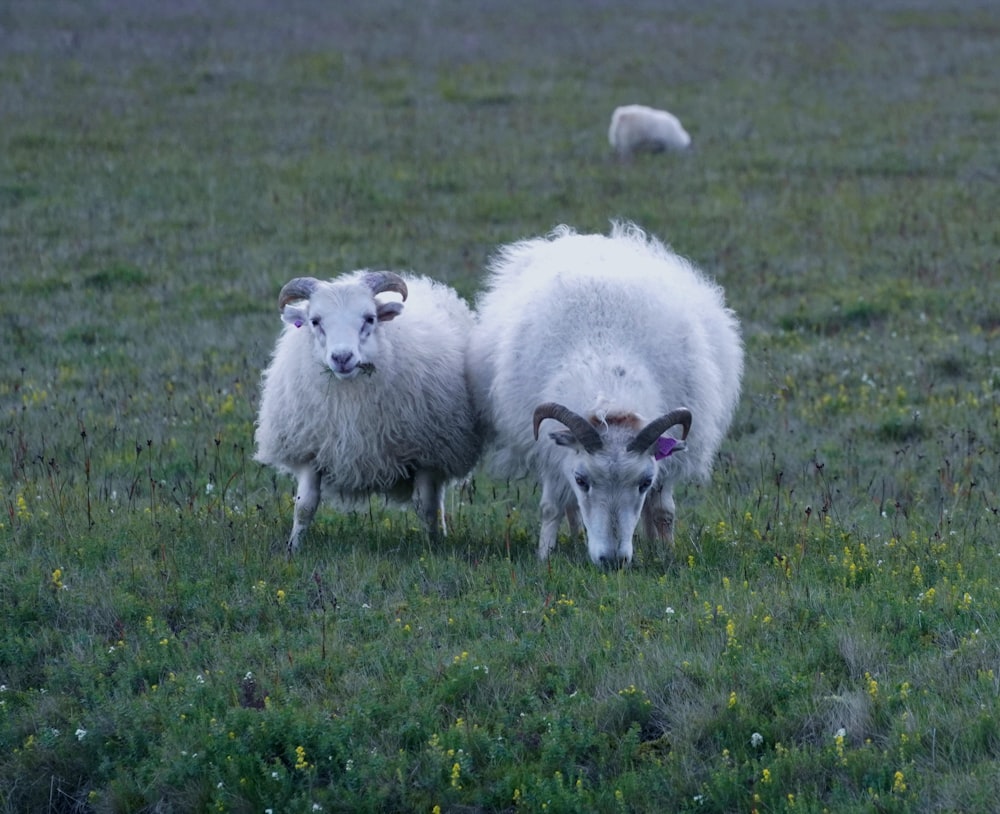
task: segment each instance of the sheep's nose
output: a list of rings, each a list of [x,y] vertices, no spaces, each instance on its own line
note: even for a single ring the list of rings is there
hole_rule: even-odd
[[[604,568],[612,570],[618,570],[628,563],[628,557],[616,554],[611,556],[605,555],[599,556],[599,565]]]
[[[333,365],[339,368],[346,368],[352,360],[353,356],[352,352],[348,351],[343,353],[332,353],[330,358]]]

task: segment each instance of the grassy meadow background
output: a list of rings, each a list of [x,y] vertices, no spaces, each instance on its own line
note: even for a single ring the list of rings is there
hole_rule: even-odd
[[[2,812],[540,812],[990,812],[1000,798],[1000,110],[1000,13],[989,1],[701,2],[424,2],[7,0],[0,7],[0,804]],[[259,377],[280,327],[275,295],[287,278],[369,267],[408,269],[446,280],[472,301],[496,246],[564,223],[605,232],[611,218],[633,219],[718,279],[743,323],[748,361],[742,403],[710,484],[681,487],[675,551],[640,545],[632,569],[605,574],[588,564],[583,543],[564,540],[546,566],[535,561],[538,495],[532,483],[494,483],[481,473],[448,498],[452,535],[431,549],[411,513],[381,508],[346,516],[324,508],[295,560],[284,559],[293,484],[252,462]],[[634,101],[672,109],[694,137],[692,152],[616,161],[605,140],[612,108]]]

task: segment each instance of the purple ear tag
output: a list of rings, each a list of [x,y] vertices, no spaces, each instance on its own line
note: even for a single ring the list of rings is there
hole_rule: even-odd
[[[663,436],[658,439],[655,447],[654,458],[658,461],[670,456],[675,450],[684,448],[684,443],[679,443],[676,439],[669,436]]]
[[[301,328],[303,321],[300,319],[295,319],[293,325],[294,323],[295,328]]]

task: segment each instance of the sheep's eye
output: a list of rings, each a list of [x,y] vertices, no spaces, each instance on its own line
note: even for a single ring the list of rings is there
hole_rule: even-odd
[[[312,326],[319,328],[321,321],[318,317],[312,317],[311,322]]]
[[[579,473],[575,475],[575,481],[578,487],[584,491],[589,491],[590,487],[590,483],[588,478],[584,475]]]
[[[646,491],[651,487],[652,483],[652,477],[647,477],[638,483],[638,489],[640,493],[644,493]]]
[[[374,315],[368,314],[364,316],[364,324],[370,326],[375,323],[375,319]]]

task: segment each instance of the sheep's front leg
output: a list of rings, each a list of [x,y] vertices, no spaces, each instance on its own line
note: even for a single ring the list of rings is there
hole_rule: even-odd
[[[575,541],[579,538],[581,531],[581,522],[578,504],[574,503],[566,508],[565,512],[569,527],[569,532],[571,540]]]
[[[672,493],[672,484],[667,486],[654,488],[647,496],[642,514],[644,535],[647,540],[661,540],[669,545],[673,544],[673,530],[675,514],[675,504]]]
[[[567,509],[553,498],[553,490],[546,481],[543,485],[540,505],[541,521],[541,527],[538,551],[538,556],[541,561],[546,561],[556,545],[559,528],[563,517]]]
[[[422,522],[431,540],[447,535],[444,500],[445,481],[439,474],[429,470],[419,470],[414,477],[414,489],[412,499],[415,510]]]
[[[299,547],[302,539],[313,520],[319,503],[321,490],[321,475],[312,465],[305,465],[295,470],[297,485],[295,500],[293,527],[287,545],[287,553],[291,556]]]

